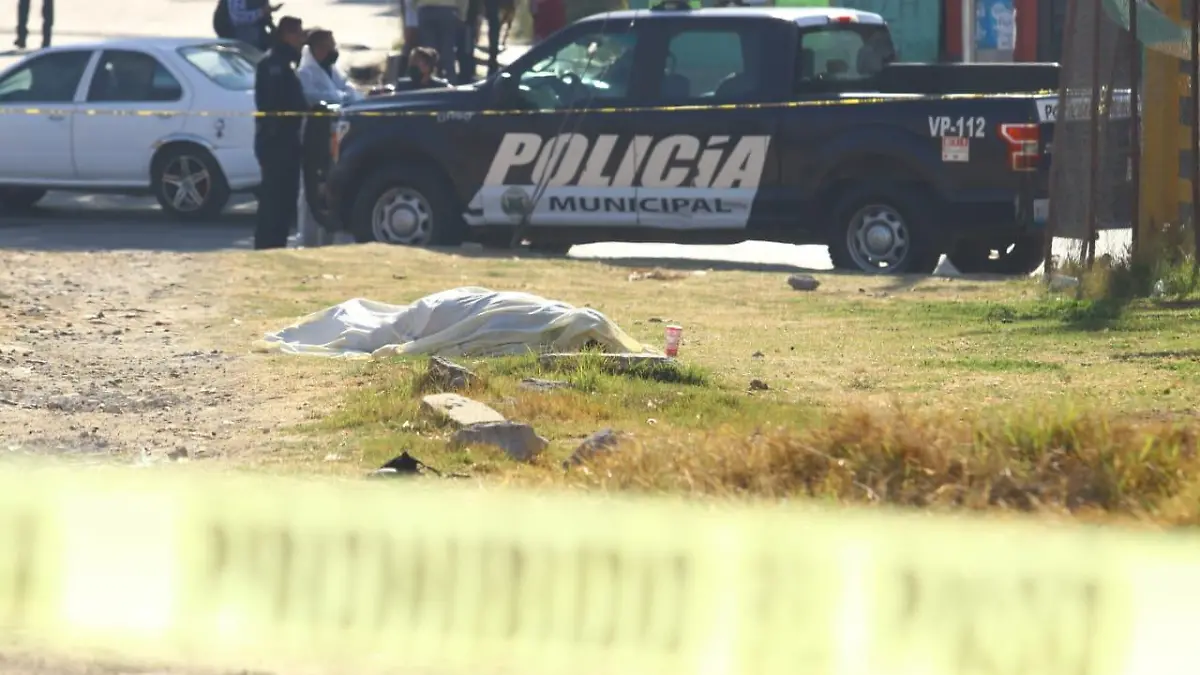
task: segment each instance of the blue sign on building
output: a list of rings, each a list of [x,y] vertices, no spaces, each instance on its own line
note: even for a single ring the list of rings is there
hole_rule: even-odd
[[[1012,0],[976,0],[976,48],[982,50],[994,50],[1009,51],[1015,49],[1015,13]]]

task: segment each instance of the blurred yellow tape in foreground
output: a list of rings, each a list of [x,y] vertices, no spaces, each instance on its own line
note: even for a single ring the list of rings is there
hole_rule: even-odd
[[[852,511],[738,507],[426,487],[411,482],[334,484],[254,477],[182,476],[175,472],[23,469],[0,469],[0,632],[30,646],[63,652],[294,673],[434,672],[467,675],[518,671],[524,675],[760,675],[807,673],[850,675],[1069,675],[1194,673],[1200,658],[1200,548],[1192,538]]]

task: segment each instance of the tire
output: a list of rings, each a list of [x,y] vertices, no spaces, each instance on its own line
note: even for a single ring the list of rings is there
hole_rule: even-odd
[[[154,159],[151,170],[152,192],[163,210],[177,219],[187,221],[217,217],[229,201],[230,190],[220,165],[211,154],[202,148],[192,145],[176,145],[167,148]],[[192,194],[186,191],[189,186],[195,189]]]
[[[981,274],[1027,276],[1035,271],[1044,261],[1045,234],[1039,233],[1016,236],[1013,240],[1000,243],[975,240],[963,240],[957,243],[947,256],[957,270],[965,274]],[[992,253],[996,254],[995,258],[991,257]]]
[[[377,242],[409,246],[458,246],[465,240],[467,229],[448,181],[438,172],[425,168],[408,165],[383,167],[371,173],[355,197],[351,210],[350,230],[359,243]]]
[[[833,225],[828,243],[830,256],[835,268],[867,274],[928,274],[934,270],[941,255],[932,237],[934,222],[928,198],[909,187],[887,182],[871,182],[852,187],[839,198],[833,207]]]
[[[26,211],[34,206],[47,194],[47,190],[37,188],[15,187],[0,187],[0,211],[9,212],[15,212]]]

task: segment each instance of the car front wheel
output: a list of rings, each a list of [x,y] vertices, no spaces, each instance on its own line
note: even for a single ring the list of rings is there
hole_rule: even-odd
[[[833,209],[833,226],[829,242],[829,252],[834,268],[870,274],[928,274],[936,267],[940,254],[930,237],[932,219],[925,204],[910,191],[891,183],[866,184],[852,188],[839,198]]]
[[[0,211],[12,212],[28,210],[35,205],[46,195],[47,191],[39,188],[11,187],[0,186]]]
[[[211,154],[199,147],[180,146],[167,149],[156,158],[152,166],[152,191],[164,211],[181,220],[194,220],[214,217],[220,214],[229,200],[230,190],[220,166]]]
[[[465,239],[466,227],[449,185],[436,171],[422,170],[408,166],[394,166],[380,169],[371,174],[353,202],[351,228],[357,242],[376,242],[409,246],[459,246]]]

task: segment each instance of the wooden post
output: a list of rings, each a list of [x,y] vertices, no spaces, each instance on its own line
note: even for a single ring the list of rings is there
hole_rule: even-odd
[[[1180,101],[1186,94],[1187,77],[1179,58],[1146,48],[1143,53],[1145,79],[1142,84],[1144,107],[1142,126],[1145,131],[1143,136],[1138,225],[1138,249],[1142,255],[1152,255],[1158,229],[1162,224],[1178,222],[1181,214],[1181,205],[1187,201],[1181,197],[1190,196],[1190,186],[1181,180],[1180,151],[1191,140],[1181,121]],[[1182,3],[1191,0],[1155,0],[1155,5],[1166,15],[1182,25]]]

